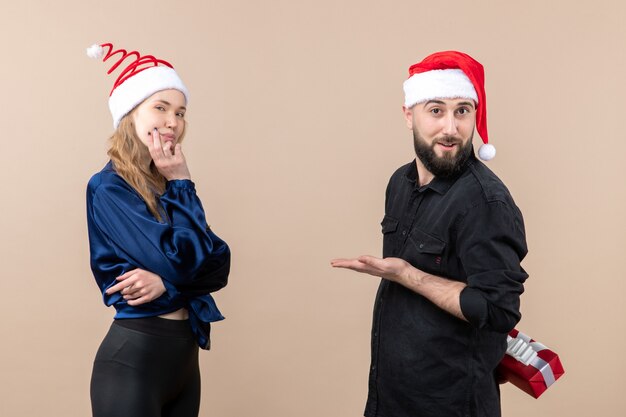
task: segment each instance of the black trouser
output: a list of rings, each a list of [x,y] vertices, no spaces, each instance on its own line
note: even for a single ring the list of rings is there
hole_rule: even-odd
[[[94,363],[91,382],[91,398],[93,417],[198,417],[200,401],[200,376],[198,362],[198,347],[188,322],[184,320],[170,320],[157,317],[136,319],[117,320],[112,324],[97,353]]]

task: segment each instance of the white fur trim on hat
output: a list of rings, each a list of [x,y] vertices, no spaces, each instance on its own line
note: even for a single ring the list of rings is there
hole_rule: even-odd
[[[409,108],[418,103],[433,99],[442,98],[466,98],[471,99],[478,103],[478,98],[472,83],[464,72],[459,69],[445,69],[441,70],[433,70],[413,75],[404,82],[403,87],[405,94],[405,107]]]
[[[131,77],[126,80],[114,90],[109,98],[109,108],[112,115],[114,128],[116,128],[122,118],[148,97],[157,92],[168,89],[175,89],[183,93],[186,104],[189,99],[189,94],[187,89],[177,74],[172,68],[165,66],[155,66],[142,71]]]

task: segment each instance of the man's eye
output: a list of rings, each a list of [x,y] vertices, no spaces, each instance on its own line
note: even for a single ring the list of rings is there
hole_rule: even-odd
[[[440,114],[441,112],[442,111],[438,108],[433,108],[435,109],[431,109],[431,113],[436,114]]]

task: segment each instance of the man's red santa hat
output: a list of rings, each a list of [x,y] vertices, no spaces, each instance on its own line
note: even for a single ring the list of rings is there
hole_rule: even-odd
[[[495,147],[488,143],[488,137],[486,115],[486,97],[484,87],[484,69],[482,65],[467,54],[455,51],[436,52],[409,68],[409,77],[403,84],[405,95],[405,106],[409,108],[419,103],[434,99],[459,98],[465,98],[473,100],[476,104],[476,129],[484,143],[479,149],[478,154],[481,160],[491,160],[496,154]]]
[[[87,56],[96,59],[100,59],[104,62],[113,57],[117,59],[107,73],[108,75],[115,70],[129,57],[133,58],[120,73],[111,91],[108,104],[112,115],[114,128],[118,126],[121,119],[143,101],[156,92],[168,89],[175,89],[183,93],[186,104],[189,99],[189,92],[169,62],[147,55],[142,56],[136,51],[127,52],[123,49],[114,50],[111,43],[93,44],[87,51]]]

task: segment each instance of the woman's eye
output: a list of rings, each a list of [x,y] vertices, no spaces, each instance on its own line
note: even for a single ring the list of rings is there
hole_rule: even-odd
[[[162,106],[155,106],[156,109],[162,111],[163,111],[166,109]]]
[[[183,113],[179,113],[181,112],[177,113],[177,116],[181,118],[184,118],[185,114]]]

